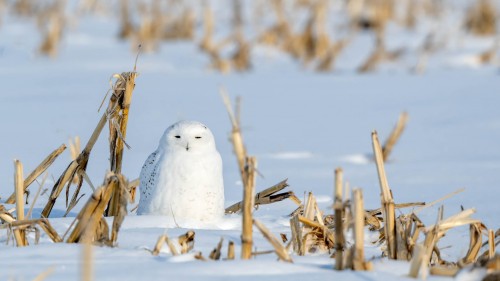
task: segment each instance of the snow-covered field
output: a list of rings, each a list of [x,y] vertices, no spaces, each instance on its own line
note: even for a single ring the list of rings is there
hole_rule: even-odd
[[[386,166],[389,182],[397,203],[424,201],[430,202],[465,186],[465,191],[443,202],[445,218],[459,212],[461,206],[478,210],[474,216],[491,229],[499,229],[500,147],[500,100],[498,71],[495,67],[478,66],[471,58],[489,47],[492,40],[467,37],[430,58],[428,72],[416,76],[408,71],[416,58],[409,56],[372,74],[358,75],[353,68],[370,52],[364,46],[372,41],[368,35],[361,34],[345,54],[339,58],[336,73],[319,74],[303,69],[286,55],[264,47],[253,49],[254,69],[248,73],[223,75],[206,69],[209,60],[191,42],[161,44],[158,53],[141,53],[137,67],[140,74],[136,81],[126,140],[132,149],[125,151],[123,173],[131,179],[136,179],[147,156],[156,148],[159,138],[170,124],[182,119],[198,120],[211,127],[223,160],[226,207],[242,199],[242,188],[234,155],[229,141],[230,123],[218,92],[223,85],[233,97],[242,96],[242,130],[248,153],[258,158],[258,169],[262,176],[257,179],[257,190],[261,190],[287,178],[291,189],[302,199],[304,192],[313,191],[322,210],[330,212],[333,189],[333,169],[342,167],[351,186],[363,188],[366,209],[378,208],[380,204],[377,170],[371,159],[371,132],[376,129],[383,140],[389,134],[401,111],[408,111],[410,118],[408,125]],[[101,115],[97,110],[109,87],[111,74],[132,70],[135,56],[130,50],[130,43],[116,39],[117,21],[95,16],[81,17],[64,37],[59,56],[54,59],[39,56],[35,50],[39,40],[33,24],[7,15],[0,28],[0,195],[4,201],[13,190],[14,183],[12,159],[21,159],[26,175],[56,147],[77,135],[85,145]],[[381,258],[380,246],[370,244],[377,236],[367,231],[367,258],[374,260],[374,272],[333,271],[334,261],[326,254],[300,257],[293,254],[294,264],[279,262],[273,254],[260,256],[250,261],[197,261],[193,255],[200,250],[206,258],[222,236],[224,240],[223,259],[229,239],[236,243],[236,256],[239,256],[241,217],[237,215],[226,216],[222,222],[212,225],[194,225],[196,236],[193,254],[172,257],[166,246],[156,258],[150,253],[159,235],[167,232],[170,237],[176,237],[191,228],[179,228],[163,217],[139,216],[131,213],[125,220],[119,235],[117,248],[93,247],[95,280],[255,280],[322,280],[334,278],[349,280],[400,280],[406,278],[410,264]],[[76,280],[80,278],[81,246],[77,244],[54,244],[43,234],[40,244],[22,248],[6,245],[8,231],[0,230],[0,280],[31,280],[46,269],[53,268],[53,273],[45,280]],[[276,234],[290,234],[288,214],[296,208],[295,203],[284,201],[261,207],[253,214]],[[464,256],[468,249],[469,227],[461,227],[450,231],[440,244],[444,258],[453,262]],[[107,131],[103,132],[91,155],[87,173],[95,185],[101,184],[108,167]],[[65,210],[64,199],[59,198],[50,221],[61,236],[74,218],[61,218]],[[51,167],[46,186],[49,190],[71,159],[66,151]],[[438,205],[419,213],[425,224],[431,224],[436,220]],[[417,32],[413,35],[394,36],[394,45],[420,40],[423,36]],[[269,250],[272,246],[255,230],[254,243],[257,250]],[[33,217],[38,217],[49,196],[47,192],[38,199]],[[87,194],[69,216],[75,216],[92,190],[85,184],[82,192]],[[480,278],[465,270],[456,279]],[[430,276],[430,281],[449,278]],[[34,195],[36,182],[31,188]]]

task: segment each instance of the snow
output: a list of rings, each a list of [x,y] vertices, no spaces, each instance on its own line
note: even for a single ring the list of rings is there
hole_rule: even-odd
[[[223,75],[207,70],[208,59],[191,43],[161,43],[159,53],[141,53],[127,132],[127,142],[133,149],[125,151],[123,173],[132,180],[138,177],[142,165],[167,126],[181,119],[199,120],[211,128],[223,160],[226,206],[241,200],[242,192],[236,161],[229,141],[230,123],[218,92],[219,86],[224,84],[231,96],[242,95],[242,131],[249,154],[257,156],[258,169],[262,176],[257,179],[257,190],[262,190],[288,177],[290,188],[301,198],[310,190],[317,196],[321,209],[327,211],[332,202],[333,170],[341,165],[351,187],[363,187],[366,209],[378,208],[380,204],[378,180],[375,166],[371,161],[371,131],[377,130],[382,140],[389,134],[400,112],[407,111],[411,119],[385,168],[397,203],[435,200],[462,187],[466,190],[444,202],[445,218],[459,212],[461,206],[477,208],[475,216],[492,229],[498,229],[500,169],[500,96],[497,70],[490,66],[479,66],[473,56],[489,47],[491,41],[469,38],[461,44],[453,43],[449,50],[430,56],[428,71],[422,75],[412,75],[408,70],[415,58],[408,56],[402,62],[390,64],[374,74],[359,75],[353,70],[370,52],[365,46],[372,43],[369,35],[362,35],[340,59],[335,73],[319,74],[303,69],[287,56],[265,46],[254,49],[254,70],[248,73]],[[59,56],[54,59],[42,57],[35,52],[38,38],[34,24],[7,16],[0,27],[0,117],[0,194],[3,200],[13,191],[13,159],[21,159],[26,175],[57,146],[78,135],[84,145],[102,115],[97,110],[108,88],[111,74],[132,70],[135,55],[127,42],[116,39],[118,21],[94,16],[83,17],[65,35]],[[263,255],[249,261],[202,262],[194,259],[194,253],[201,251],[206,258],[220,238],[224,238],[223,259],[226,255],[228,240],[234,241],[239,255],[241,216],[231,214],[215,224],[192,224],[179,228],[169,218],[129,214],[125,219],[116,248],[93,247],[96,280],[197,280],[320,280],[331,279],[360,280],[405,280],[410,264],[380,258],[380,247],[367,242],[375,240],[372,233],[366,232],[366,257],[374,261],[374,272],[333,271],[333,259],[327,255],[293,256],[294,264],[279,263],[274,255]],[[6,231],[0,229],[0,280],[30,280],[52,266],[55,271],[45,280],[76,280],[80,277],[81,245],[54,244],[42,233],[40,244],[18,249],[7,243]],[[287,215],[297,207],[290,200],[260,207],[254,215],[275,233],[290,233]],[[174,238],[192,228],[196,231],[195,248],[192,253],[173,257],[166,246],[157,258],[150,253],[159,235],[165,233]],[[95,186],[101,183],[108,167],[107,133],[103,132],[90,157],[88,173]],[[467,226],[451,230],[439,246],[454,245],[442,251],[445,259],[456,260],[466,254],[469,236]],[[61,217],[65,211],[64,198],[59,198],[49,221],[62,236],[92,191],[86,184],[82,190],[86,195],[66,219]],[[71,159],[66,152],[53,164],[45,187],[50,189]],[[390,43],[391,47],[421,43],[422,34],[416,33]],[[420,216],[427,225],[435,222],[438,205],[420,212]],[[484,273],[477,270],[463,270],[456,280],[478,280]],[[258,250],[270,250],[268,242],[256,231],[253,239]],[[47,193],[37,201],[33,217],[38,217],[47,199]],[[428,280],[450,280],[442,277],[429,276]],[[36,182],[31,188],[33,195],[37,187]]]

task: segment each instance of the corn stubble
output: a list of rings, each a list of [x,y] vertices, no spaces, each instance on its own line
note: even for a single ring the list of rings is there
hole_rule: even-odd
[[[482,36],[487,36],[496,34],[497,28],[497,14],[496,9],[494,5],[491,0],[480,0],[473,3],[468,9],[466,15],[465,22],[465,26],[468,31],[475,35]]]
[[[474,210],[467,210],[446,220],[442,218],[442,210],[435,225],[426,227],[416,214],[423,208],[431,206],[444,199],[440,199],[427,205],[422,202],[396,204],[385,173],[384,162],[401,135],[408,116],[404,112],[382,149],[376,132],[372,133],[373,147],[381,190],[381,208],[374,210],[364,210],[361,189],[354,189],[351,196],[348,186],[343,181],[343,175],[341,167],[335,170],[333,214],[326,214],[319,208],[314,195],[310,192],[303,204],[292,192],[277,193],[288,186],[286,180],[255,194],[256,158],[247,155],[240,128],[240,103],[234,111],[226,91],[222,89],[222,96],[233,128],[231,138],[244,187],[243,200],[227,208],[226,213],[243,212],[242,218],[241,259],[248,259],[262,254],[275,253],[280,260],[293,263],[292,254],[307,255],[318,253],[331,253],[335,261],[335,269],[372,270],[372,264],[364,259],[364,226],[380,233],[378,243],[383,244],[383,254],[392,259],[411,261],[410,276],[416,277],[427,272],[428,267],[431,274],[448,275],[456,274],[462,267],[476,262],[479,257],[492,257],[495,236],[490,234],[488,251],[479,256],[482,245],[481,233],[487,228],[477,220],[469,218]],[[130,184],[116,175],[110,174],[101,188],[97,190],[76,219],[77,223],[66,242],[104,243],[111,246],[117,240],[112,231],[110,240],[106,221],[103,216],[105,206],[110,202],[112,191],[121,190],[125,197],[130,194]],[[290,225],[291,237],[290,241],[280,239],[263,224],[252,217],[253,210],[257,205],[278,202],[273,198],[290,199],[300,206],[292,214]],[[465,224],[471,225],[471,237],[469,251],[463,259],[454,263],[443,260],[437,246],[439,240],[449,229]],[[190,231],[176,239],[177,243],[164,234],[159,237],[152,253],[158,256],[163,245],[167,245],[172,255],[184,254],[194,251],[194,232]],[[235,258],[234,242],[230,241],[227,245],[227,257],[222,259],[224,240],[221,238],[207,258],[200,252],[193,252],[195,258],[202,261],[215,260],[231,260]],[[259,230],[273,249],[253,252],[253,225]],[[424,206],[409,213],[396,217],[395,209]],[[345,237],[354,237],[354,242],[348,243]],[[424,241],[419,240],[420,234],[425,234]],[[116,129],[118,141],[120,131]],[[343,197],[344,188],[348,196]]]
[[[460,190],[428,204],[421,202],[396,204],[385,173],[384,163],[401,134],[408,117],[404,112],[382,149],[376,132],[372,133],[373,148],[381,192],[381,208],[374,210],[364,210],[362,190],[356,187],[350,195],[348,185],[344,181],[342,168],[337,168],[334,173],[333,214],[321,211],[313,194],[309,192],[304,203],[291,192],[277,193],[289,186],[286,180],[255,194],[256,158],[247,155],[240,128],[240,103],[234,112],[227,93],[223,92],[223,96],[233,128],[231,138],[244,187],[243,200],[227,208],[226,213],[243,212],[241,259],[248,259],[263,254],[275,253],[281,261],[293,262],[293,254],[305,256],[320,253],[330,253],[335,260],[335,270],[372,270],[372,264],[364,259],[364,227],[380,233],[378,243],[383,244],[383,254],[392,259],[403,260],[411,262],[409,277],[425,276],[428,271],[432,274],[453,276],[462,268],[471,264],[489,268],[496,268],[499,255],[495,255],[495,248],[499,241],[500,231],[489,230],[478,220],[472,219],[473,209],[466,210],[447,219],[443,219],[443,210],[441,206],[436,224],[426,227],[418,217],[418,212],[460,192]],[[79,213],[65,235],[61,238],[46,218],[28,219],[24,217],[24,195],[27,186],[45,170],[65,148],[64,144],[53,152],[24,180],[21,162],[15,161],[15,189],[16,217],[0,205],[0,219],[6,223],[1,226],[7,230],[17,246],[28,246],[27,232],[39,233],[41,229],[55,242],[94,244],[113,246],[117,245],[119,229],[127,212],[127,205],[134,193],[130,190],[138,184],[130,182],[120,173],[126,132],[126,125],[136,71],[120,75],[114,87],[109,105],[88,143],[82,153],[72,145],[74,159],[54,187],[60,188],[62,182],[69,185],[76,175],[81,186],[83,173],[92,147],[107,121],[110,129],[110,167],[116,171],[108,173],[102,185],[94,191],[91,197]],[[280,239],[261,222],[253,218],[254,207],[276,202],[289,198],[299,206],[290,217],[290,242],[283,233]],[[463,259],[455,262],[449,262],[442,259],[437,243],[446,232],[460,225],[470,225],[469,249]],[[165,243],[172,255],[186,254],[194,251],[195,232],[189,231],[175,240],[164,234],[159,237],[151,254],[159,255]],[[195,258],[202,261],[235,260],[235,244],[231,240],[227,245],[227,257],[223,258],[224,239],[221,238],[207,258],[200,252],[193,252]],[[272,249],[252,252],[253,244],[253,226],[262,233]],[[110,210],[115,197],[114,218],[111,228],[105,218],[106,209]],[[397,216],[395,210],[421,206],[411,212]],[[488,232],[487,242],[483,243],[482,234]],[[85,269],[84,276],[91,276],[90,269]],[[347,241],[345,237],[354,237],[353,241]],[[91,264],[87,254],[85,264]],[[48,204],[54,204],[50,197]],[[419,239],[421,234],[425,235],[424,239]]]
[[[78,9],[68,12],[66,0],[52,1],[48,6],[29,0],[17,0],[6,3],[6,9],[21,17],[36,19],[42,40],[38,49],[41,54],[53,57],[57,55],[60,43],[72,19],[78,19],[86,14],[117,14],[116,19],[120,27],[117,36],[121,39],[130,41],[133,50],[142,43],[144,51],[157,51],[161,42],[185,41],[194,42],[202,52],[208,56],[208,68],[222,73],[251,71],[254,60],[252,54],[257,46],[265,46],[281,51],[294,59],[303,67],[319,72],[333,72],[337,60],[361,31],[371,33],[375,39],[371,52],[357,68],[360,73],[376,71],[382,64],[398,62],[405,52],[417,58],[417,63],[409,69],[416,74],[424,73],[431,54],[446,47],[446,42],[426,42],[416,51],[406,51],[404,46],[391,50],[385,47],[385,35],[388,25],[396,25],[412,33],[421,21],[432,22],[441,21],[451,7],[442,1],[394,0],[349,0],[342,6],[326,0],[297,0],[287,1],[279,0],[247,2],[240,0],[231,1],[231,30],[226,33],[227,17],[214,15],[211,1],[191,2],[177,0],[165,1],[158,0],[144,1],[121,0],[115,3],[101,3],[97,1],[82,1]],[[473,1],[464,13],[462,31],[478,36],[497,36],[497,8],[491,0]],[[430,38],[446,38],[451,36],[450,31],[431,25],[427,32]],[[491,63],[496,53],[492,50],[486,50],[478,56],[480,63]],[[251,22],[245,16],[249,9],[254,16]]]
[[[126,72],[117,76],[117,81],[112,89],[110,105],[99,121],[84,149],[80,151],[78,137],[74,142],[70,142],[70,147],[72,160],[53,187],[47,203],[39,219],[31,219],[32,210],[47,177],[46,173],[26,217],[24,203],[24,194],[29,194],[29,187],[56,159],[67,147],[63,144],[44,159],[28,176],[24,178],[22,165],[19,160],[15,160],[15,184],[14,193],[7,199],[6,203],[16,203],[16,217],[8,211],[0,204],[0,218],[3,223],[0,228],[8,230],[8,235],[18,247],[27,246],[32,242],[28,239],[28,233],[35,233],[34,243],[38,244],[41,230],[55,243],[83,243],[82,272],[82,280],[93,280],[92,267],[91,244],[113,246],[117,245],[119,231],[124,218],[127,214],[127,205],[133,197],[137,182],[129,183],[125,176],[121,175],[121,169],[128,116],[128,112],[131,102],[131,97],[135,82],[136,73],[134,68],[134,72]],[[110,147],[111,159],[110,164],[112,171],[108,173],[101,187],[97,188],[78,214],[62,238],[54,229],[47,218],[51,212],[64,187],[66,187],[66,195],[67,213],[75,206],[83,196],[79,192],[85,179],[94,190],[85,171],[93,147],[106,123],[109,122],[110,134]],[[194,233],[185,236],[182,246],[186,250],[192,248]],[[111,228],[105,217],[106,207],[114,217]],[[72,184],[77,186],[72,198],[69,202],[69,191]],[[51,273],[50,268],[38,276],[42,280]]]

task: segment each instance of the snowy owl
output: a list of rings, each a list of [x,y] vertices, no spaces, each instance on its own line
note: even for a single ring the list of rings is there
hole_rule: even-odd
[[[140,176],[140,187],[141,194],[137,214],[165,215],[173,218],[177,221],[193,221],[210,222],[216,220],[224,215],[224,193],[221,156],[217,150],[213,135],[207,127],[201,123],[194,121],[180,121],[167,128],[161,139],[157,150],[150,155],[142,168]]]

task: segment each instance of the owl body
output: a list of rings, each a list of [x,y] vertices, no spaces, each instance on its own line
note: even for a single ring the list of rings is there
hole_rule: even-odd
[[[161,139],[158,149],[149,156],[141,171],[140,180],[141,195],[137,214],[165,215],[173,218],[177,221],[197,221],[208,222],[216,220],[224,215],[224,192],[222,172],[222,161],[219,153],[216,148],[213,136],[209,129],[201,123],[193,121],[181,121],[168,128]]]

